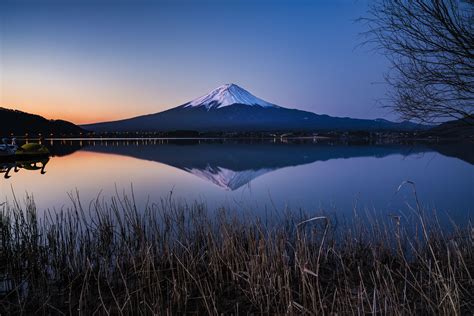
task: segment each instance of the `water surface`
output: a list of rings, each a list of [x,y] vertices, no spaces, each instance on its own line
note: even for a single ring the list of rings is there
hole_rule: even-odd
[[[352,145],[312,140],[298,141],[176,140],[56,140],[46,142],[54,155],[48,160],[20,165],[16,173],[13,167],[5,177],[0,178],[1,200],[13,200],[12,189],[18,200],[22,200],[26,193],[32,194],[39,210],[66,208],[72,206],[68,194],[78,191],[84,206],[97,197],[107,200],[118,192],[130,192],[132,184],[136,200],[140,207],[170,196],[179,200],[190,202],[197,200],[206,203],[209,208],[225,206],[237,212],[244,211],[261,215],[286,210],[298,211],[302,209],[310,213],[329,211],[346,216],[351,215],[355,209],[361,211],[369,210],[382,216],[410,212],[407,204],[414,205],[413,187],[406,185],[399,190],[399,185],[408,180],[415,183],[417,192],[424,208],[447,214],[458,223],[465,223],[473,211],[474,182],[473,153],[472,144],[383,144],[379,145],[367,144]],[[4,164],[1,176],[5,175],[8,165]]]

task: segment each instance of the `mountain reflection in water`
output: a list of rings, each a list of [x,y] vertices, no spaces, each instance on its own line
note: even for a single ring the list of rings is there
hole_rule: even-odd
[[[329,142],[316,143],[312,141],[276,142],[269,141],[215,140],[106,140],[102,141],[85,140],[80,142],[73,141],[51,142],[51,149],[54,155],[68,155],[68,148],[71,153],[78,150],[127,156],[144,160],[157,162],[178,168],[221,187],[227,190],[235,190],[249,183],[254,179],[262,175],[281,168],[337,159],[346,159],[358,157],[376,157],[380,158],[396,154],[405,156],[435,152],[460,159],[472,164],[474,163],[472,144],[455,145],[451,144],[382,144],[378,145],[368,144],[345,144]]]

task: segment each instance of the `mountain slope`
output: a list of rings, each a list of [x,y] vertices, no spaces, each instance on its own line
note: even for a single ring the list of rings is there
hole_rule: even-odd
[[[362,130],[409,130],[422,127],[408,122],[396,123],[384,120],[371,120],[331,117],[327,115],[320,115],[310,112],[281,107],[263,100],[234,84],[226,84],[215,89],[208,94],[182,105],[163,112],[118,121],[84,125],[86,129],[98,132],[154,131],[193,130],[205,132],[210,131],[295,131]]]
[[[38,134],[47,135],[54,134],[55,136],[68,135],[78,135],[81,133],[86,131],[75,124],[61,120],[48,120],[41,116],[27,113],[21,111],[3,108],[0,107],[0,134],[2,137],[11,135],[20,136],[27,134],[31,136],[37,136]]]
[[[426,131],[426,136],[442,137],[451,138],[474,138],[474,117],[466,117],[466,118],[445,122],[431,129]]]

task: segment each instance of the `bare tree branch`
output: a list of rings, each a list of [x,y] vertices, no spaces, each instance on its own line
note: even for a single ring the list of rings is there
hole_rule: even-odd
[[[452,119],[472,118],[474,113],[474,0],[373,0],[367,17],[359,20],[368,26],[365,43],[375,44],[375,48],[381,51],[389,60],[391,64],[390,71],[386,74],[385,79],[392,89],[388,92],[386,106],[391,107],[405,119],[413,119],[424,122],[436,122]]]

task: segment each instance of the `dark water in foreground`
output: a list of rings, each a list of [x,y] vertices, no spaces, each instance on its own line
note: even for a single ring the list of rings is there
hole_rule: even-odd
[[[72,206],[68,194],[77,189],[84,206],[99,195],[106,200],[116,194],[116,190],[129,192],[132,184],[136,200],[140,206],[170,196],[190,202],[196,200],[205,202],[209,208],[225,206],[232,210],[249,212],[261,215],[290,209],[294,211],[302,209],[311,214],[326,211],[346,216],[352,214],[354,207],[360,211],[369,210],[382,216],[410,212],[407,203],[414,205],[412,187],[407,185],[396,191],[405,180],[413,181],[423,207],[430,210],[435,209],[440,213],[447,214],[457,223],[465,223],[474,210],[474,156],[472,144],[352,145],[312,141],[291,141],[287,142],[219,140],[182,140],[68,141],[45,141],[54,155],[48,161],[38,162],[36,166],[41,167],[46,164],[43,171],[20,168],[17,173],[13,169],[4,177],[8,165],[3,164],[0,182],[0,202],[13,200],[12,187],[18,200],[22,200],[26,193],[32,194],[40,211],[48,208],[56,210]],[[35,165],[31,164],[27,168],[34,169]]]

